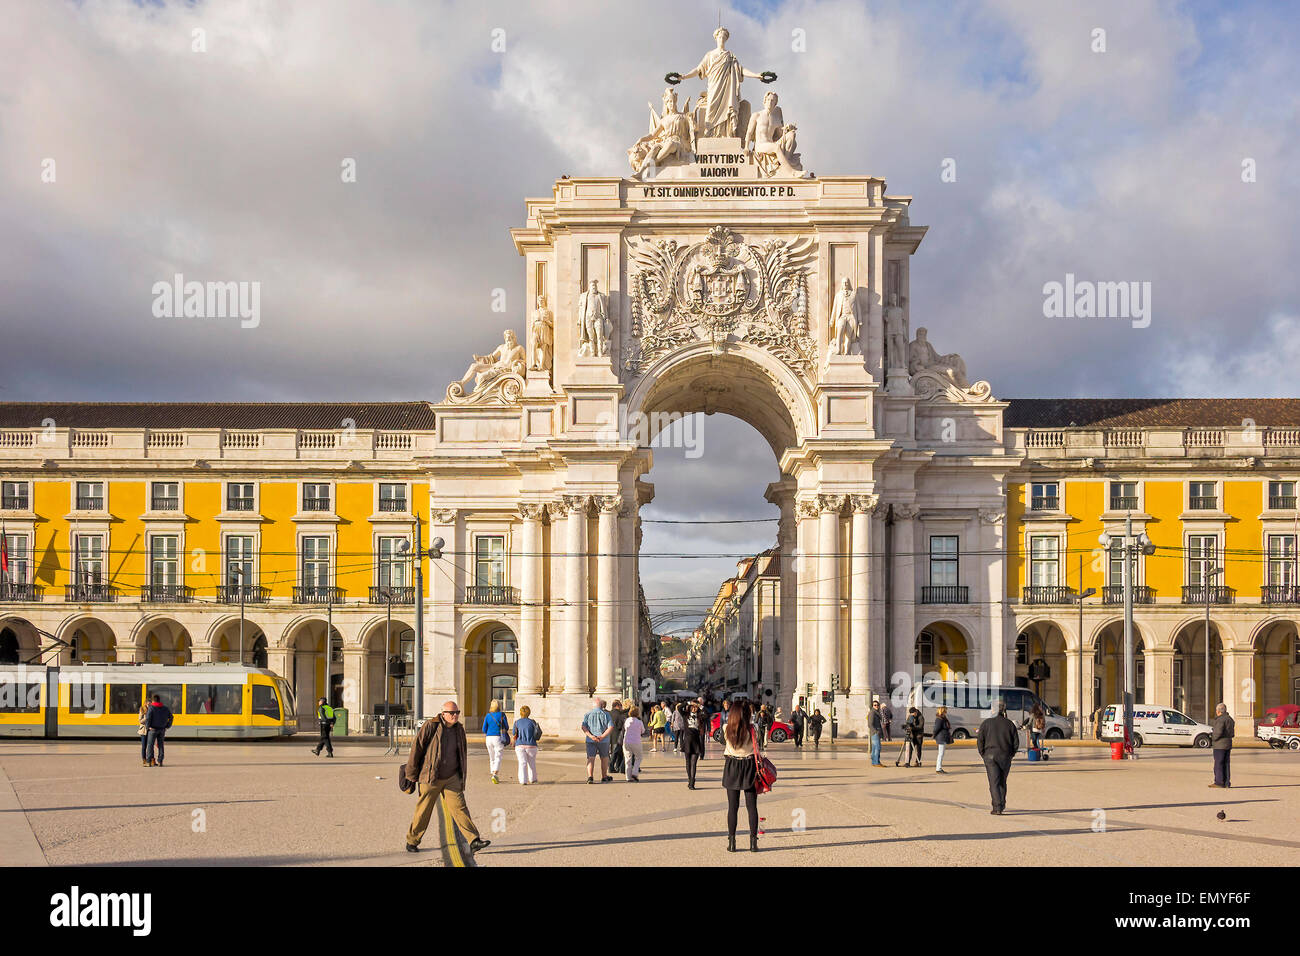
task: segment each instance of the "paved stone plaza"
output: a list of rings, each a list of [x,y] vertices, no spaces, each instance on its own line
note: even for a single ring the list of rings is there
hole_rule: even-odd
[[[862,865],[1300,865],[1300,842],[1295,833],[1300,754],[1241,747],[1234,754],[1234,788],[1212,791],[1209,752],[1146,747],[1137,762],[1114,763],[1100,746],[1060,746],[1050,764],[1030,765],[1019,758],[1012,772],[1007,815],[989,815],[986,779],[972,744],[951,748],[946,777],[934,774],[930,748],[925,769],[895,769],[893,747],[885,769],[871,769],[864,748],[846,745],[798,754],[788,743],[769,750],[781,775],[773,794],[760,800],[763,852],[744,862],[791,866]],[[7,741],[0,744],[0,854],[5,864],[266,865],[442,865],[434,826],[419,857],[402,852],[403,837],[415,802],[394,784],[398,760],[375,742],[340,739],[335,760],[312,757],[309,737],[263,744],[173,743],[164,769],[142,769],[133,743]],[[727,863],[720,747],[702,763],[698,790],[687,791],[681,757],[648,753],[642,782],[586,786],[583,753],[573,743],[549,742],[539,757],[540,785],[522,788],[515,781],[514,754],[506,753],[500,785],[491,785],[481,739],[472,745],[468,801],[476,822],[494,844],[477,858],[483,866]]]

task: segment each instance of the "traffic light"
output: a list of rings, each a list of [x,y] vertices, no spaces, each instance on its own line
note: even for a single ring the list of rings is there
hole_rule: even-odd
[[[839,678],[837,674],[831,674],[831,691],[832,695],[836,694],[840,691]]]

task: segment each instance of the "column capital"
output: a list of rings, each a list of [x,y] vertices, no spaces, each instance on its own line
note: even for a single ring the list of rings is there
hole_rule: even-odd
[[[817,501],[819,511],[823,514],[831,513],[836,514],[840,514],[844,511],[848,498],[846,494],[818,494]]]
[[[812,518],[817,517],[820,513],[820,509],[818,501],[814,498],[798,498],[795,503],[795,513],[797,518]]]
[[[852,511],[855,513],[874,513],[880,502],[880,496],[875,494],[854,494],[849,496]]]
[[[563,496],[563,503],[569,514],[577,512],[585,514],[589,511],[592,501],[592,497],[588,495],[569,495],[567,494]]]
[[[906,520],[911,520],[917,518],[920,513],[920,509],[917,505],[910,503],[896,503],[892,505],[895,518]]]
[[[622,495],[611,495],[607,496],[594,496],[593,501],[600,512],[608,514],[618,514],[622,512],[624,504],[624,500]]]
[[[542,502],[521,502],[518,511],[522,520],[529,521],[540,521],[543,517],[547,509],[547,504]]]

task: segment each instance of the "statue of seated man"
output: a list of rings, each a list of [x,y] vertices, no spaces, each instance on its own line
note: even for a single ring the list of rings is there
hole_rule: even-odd
[[[796,128],[793,124],[785,125],[776,92],[768,91],[764,98],[764,109],[751,118],[745,136],[745,145],[763,174],[770,177],[780,173],[789,177],[804,178],[809,174],[803,172],[799,154],[795,152],[796,146],[795,134]]]
[[[514,330],[506,329],[504,333],[504,342],[488,355],[475,355],[473,361],[460,381],[462,388],[471,377],[475,379],[474,392],[508,372],[524,376],[527,366],[525,349],[518,342]]]
[[[928,341],[926,327],[917,328],[917,337],[909,346],[909,355],[908,362],[909,374],[914,375],[922,371],[931,371],[947,376],[958,388],[966,388],[970,387],[964,360],[958,353],[939,355]]]
[[[678,110],[675,90],[670,87],[664,91],[662,116],[656,116],[651,106],[652,130],[628,150],[629,162],[637,177],[651,167],[662,167],[671,163],[690,163],[694,157],[693,151],[695,135],[693,120],[690,114]]]

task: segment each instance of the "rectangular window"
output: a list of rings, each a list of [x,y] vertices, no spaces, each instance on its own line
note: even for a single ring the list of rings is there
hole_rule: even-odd
[[[405,484],[397,483],[380,483],[379,488],[379,512],[405,512],[407,509],[406,488]]]
[[[407,587],[408,581],[409,557],[399,551],[402,544],[406,542],[406,537],[381,537],[378,542],[379,546],[379,587],[384,588],[398,588]]]
[[[253,558],[254,536],[227,536],[226,541],[226,583],[229,588],[242,586],[251,587],[256,585],[253,575]]]
[[[1109,511],[1134,511],[1138,508],[1137,487],[1137,482],[1129,481],[1111,481],[1110,486],[1110,492]]]
[[[505,582],[505,537],[500,535],[479,535],[476,540],[475,582],[477,586],[503,586]]]
[[[182,714],[182,702],[183,698],[182,685],[158,684],[148,684],[146,692],[151,703],[154,695],[159,695],[161,703],[165,705],[175,715]]]
[[[178,581],[179,569],[178,546],[178,535],[154,535],[150,540],[151,562],[151,584],[157,586],[176,585]]]
[[[76,510],[103,510],[105,506],[104,499],[104,482],[97,482],[77,481],[76,486]]]
[[[330,486],[326,483],[303,483],[303,511],[330,511]]]
[[[175,482],[153,482],[151,490],[151,510],[158,511],[177,511],[180,505],[179,496],[179,484]]]
[[[1199,587],[1207,584],[1213,585],[1215,577],[1205,578],[1206,567],[1213,573],[1216,566],[1217,538],[1212,535],[1193,535],[1188,537],[1188,584],[1193,587]]]
[[[1289,587],[1296,585],[1296,539],[1294,535],[1268,535],[1268,584],[1273,587]]]
[[[1294,510],[1296,505],[1296,481],[1269,481],[1269,506],[1275,509]]]
[[[252,715],[267,717],[277,720],[281,718],[280,706],[273,688],[268,685],[254,684],[252,690]]]
[[[227,510],[232,512],[239,511],[254,511],[254,485],[250,483],[228,483],[227,488]]]
[[[22,534],[5,534],[4,538],[8,559],[8,573],[0,581],[0,587],[11,584],[22,585],[29,583],[28,575],[29,571],[28,542],[27,536]]]
[[[4,481],[0,486],[0,508],[12,510],[28,510],[30,501],[29,492],[29,484],[24,481]]]
[[[1030,540],[1031,585],[1035,587],[1044,587],[1057,586],[1059,582],[1059,539],[1054,536],[1033,536]]]
[[[1123,587],[1123,535],[1114,535],[1109,550],[1109,575],[1108,579],[1110,586],[1117,588]],[[1136,585],[1136,557],[1134,557],[1134,565],[1130,568],[1132,581]]]
[[[95,585],[103,583],[104,558],[103,547],[103,535],[77,535],[75,552],[77,565],[75,569],[77,583]]]
[[[198,684],[186,684],[185,689],[185,714],[190,715],[217,714],[222,715],[233,715],[242,713],[242,686],[231,684],[218,685]]]
[[[1216,486],[1214,482],[1190,482],[1189,487],[1189,510],[1217,510],[1217,499]]]
[[[20,682],[10,679],[0,682],[0,714],[29,713],[38,713],[40,709],[41,683]]]
[[[958,582],[958,537],[954,535],[948,536],[930,536],[930,586],[956,586]]]
[[[106,699],[106,689],[104,684],[89,680],[72,679],[65,684],[67,696],[67,708],[69,713],[96,716],[101,716],[105,713]],[[72,677],[81,675],[68,675]]]
[[[110,686],[108,711],[110,715],[120,715],[137,714],[142,702],[143,688],[142,684],[121,684],[115,683]]]
[[[1052,511],[1059,510],[1058,482],[1049,483],[1031,483],[1031,492],[1030,509],[1036,511]]]
[[[327,588],[330,584],[330,539],[326,536],[312,536],[302,538],[302,558],[303,586],[309,588]]]

